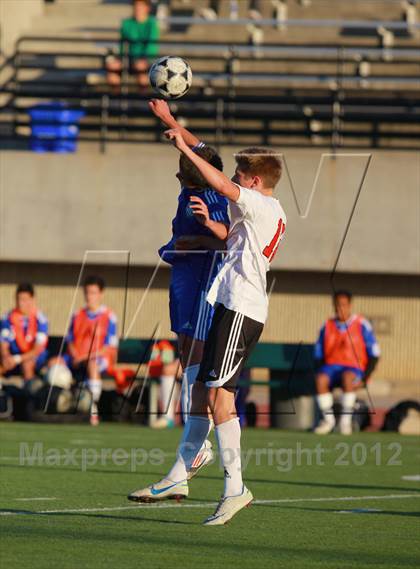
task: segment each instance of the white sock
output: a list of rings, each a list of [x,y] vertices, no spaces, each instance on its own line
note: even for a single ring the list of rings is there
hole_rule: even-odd
[[[206,417],[193,416],[189,418],[184,428],[183,436],[177,452],[177,460],[166,477],[174,482],[179,482],[185,480],[194,460],[201,448],[209,432],[210,426],[210,420]]]
[[[167,419],[174,420],[175,412],[173,389],[175,379],[175,375],[162,375],[160,378],[160,392],[163,417],[164,415]]]
[[[89,389],[92,395],[92,399],[95,404],[99,402],[101,396],[102,390],[102,380],[100,379],[88,379],[87,382],[88,389]]]
[[[341,399],[342,409],[340,420],[340,425],[351,426],[352,422],[352,415],[354,407],[356,400],[356,392],[343,392]]]
[[[199,372],[200,364],[196,364],[191,366],[186,367],[183,374],[182,386],[181,403],[182,412],[183,416],[184,424],[186,424],[188,419],[191,404],[191,400],[192,388]]]
[[[333,396],[331,392],[326,393],[317,395],[316,398],[319,408],[325,420],[330,423],[335,424],[335,420],[332,407],[333,407]]]
[[[238,417],[215,426],[215,431],[219,449],[221,463],[224,469],[224,479],[225,485],[224,492],[224,496],[232,496],[241,494],[243,490],[243,484],[241,466],[241,450],[240,446],[241,430]]]

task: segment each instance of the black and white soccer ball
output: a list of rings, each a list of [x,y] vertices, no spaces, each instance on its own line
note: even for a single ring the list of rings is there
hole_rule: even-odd
[[[152,88],[163,97],[167,99],[176,99],[181,97],[187,93],[192,83],[192,72],[188,63],[180,57],[166,56],[156,61],[152,66],[149,73],[149,77]]]

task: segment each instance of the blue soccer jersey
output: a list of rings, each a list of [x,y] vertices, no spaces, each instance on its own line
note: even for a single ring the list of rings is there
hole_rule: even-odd
[[[176,215],[172,222],[172,239],[158,251],[161,259],[172,265],[170,292],[170,306],[171,330],[178,334],[182,333],[202,341],[206,339],[213,314],[213,309],[206,299],[207,293],[222,263],[222,255],[213,251],[198,250],[192,253],[175,252],[175,244],[178,238],[187,235],[214,236],[212,232],[197,220],[191,207],[190,196],[197,196],[203,200],[208,208],[211,220],[229,225],[228,206],[228,200],[213,190],[207,189],[201,191],[182,188],[178,201],[178,206]]]
[[[0,321],[0,341],[8,344],[11,355],[21,355],[37,346],[43,346],[44,350],[39,354],[36,360],[36,369],[39,370],[46,362],[48,358],[48,352],[46,348],[48,341],[48,321],[45,315],[39,310],[36,311],[35,318],[32,324],[31,318],[24,315],[13,310],[2,317]]]

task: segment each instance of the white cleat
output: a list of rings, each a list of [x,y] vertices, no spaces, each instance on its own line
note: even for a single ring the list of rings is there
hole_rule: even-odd
[[[150,503],[168,499],[173,499],[179,502],[181,500],[187,498],[189,493],[188,484],[186,480],[177,483],[165,478],[160,481],[145,488],[133,492],[127,496],[128,500],[139,502]]]
[[[219,503],[214,514],[207,518],[202,524],[206,526],[211,526],[224,525],[230,521],[234,515],[238,513],[242,509],[249,506],[253,499],[252,493],[244,486],[241,494],[237,496],[223,497],[222,498]]]
[[[328,434],[332,432],[335,426],[335,421],[324,419],[322,419],[313,432],[316,434],[324,435]]]
[[[209,464],[213,461],[214,455],[212,449],[212,444],[207,438],[203,444],[192,465],[187,475],[187,480],[189,480],[195,476],[199,471],[200,469]]]
[[[94,402],[92,402],[90,414],[90,425],[93,426],[98,426],[100,421],[99,418],[98,408],[96,403]]]

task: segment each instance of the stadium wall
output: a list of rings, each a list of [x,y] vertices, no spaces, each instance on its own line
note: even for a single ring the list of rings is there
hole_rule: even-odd
[[[0,0],[0,25],[1,51],[9,56],[13,51],[15,41],[25,32],[30,30],[33,19],[43,13],[45,5],[44,0]]]
[[[178,184],[174,177],[178,159],[177,153],[169,146],[154,144],[131,145],[119,144],[109,145],[106,154],[100,154],[96,146],[87,143],[74,155],[37,155],[27,152],[5,151],[0,154],[1,218],[0,258],[8,261],[35,262],[80,263],[86,250],[130,250],[132,264],[151,267],[156,263],[158,247],[169,239],[170,223],[177,205]],[[334,158],[317,150],[289,149],[285,154],[287,168],[277,191],[288,217],[286,237],[273,264],[274,269],[331,272],[336,263],[338,271],[366,273],[420,274],[419,240],[420,230],[419,222],[420,152],[375,151],[347,152]],[[364,172],[370,156],[370,163],[341,253],[340,248]],[[226,172],[233,172],[235,147],[222,149]],[[107,264],[124,262],[123,257],[108,254]]]
[[[372,320],[382,349],[383,355],[376,373],[377,378],[393,383],[395,387],[409,385],[412,392],[418,392],[420,373],[420,279],[414,276],[344,273],[338,273],[333,286],[350,288],[355,294],[354,309]],[[327,274],[319,272],[275,271],[269,274],[269,284],[273,282],[269,318],[261,341],[280,342],[314,342],[321,324],[331,313],[331,281]],[[105,277],[108,284],[106,301],[116,311],[120,325],[120,332],[131,337],[150,337],[156,325],[160,323],[160,336],[170,337],[168,307],[169,272],[165,267],[158,270],[153,281],[154,267],[132,267],[128,274],[128,288],[126,294],[127,271],[124,265],[107,266],[96,264],[84,267],[84,273],[97,272]],[[76,289],[80,271],[80,265],[39,263],[2,263],[0,273],[0,303],[2,312],[11,306],[16,282],[30,280],[36,285],[39,306],[49,317],[52,334],[59,335],[65,332],[70,312],[82,303],[81,291]]]
[[[388,380],[414,382],[420,378],[420,292],[419,220],[420,154],[412,152],[374,151],[341,253],[340,248],[369,155],[366,151],[335,157],[325,156],[321,164],[321,150],[292,150],[285,153],[287,169],[277,191],[289,218],[286,238],[276,257],[270,279],[275,278],[268,321],[263,340],[278,342],[313,342],[321,322],[331,313],[330,296],[332,287],[345,286],[356,293],[355,309],[372,318],[384,352],[377,375]],[[130,259],[126,322],[132,319],[156,266],[157,248],[169,238],[171,221],[177,204],[178,184],[174,177],[178,159],[175,151],[166,145],[109,145],[106,154],[100,154],[96,146],[84,143],[76,155],[37,155],[27,152],[5,151],[0,154],[0,300],[2,312],[11,305],[15,284],[25,279],[37,284],[40,305],[49,316],[53,335],[64,333],[83,257],[86,261],[84,272],[100,271],[109,283],[108,300],[122,321],[128,250]],[[144,337],[150,335],[156,323],[160,321],[162,336],[169,334],[167,302],[168,292],[168,271],[161,266],[129,334]],[[235,148],[222,148],[226,172],[233,172]],[[338,256],[337,273],[330,278]],[[313,188],[313,200],[307,208]],[[82,302],[79,293],[75,304]]]

